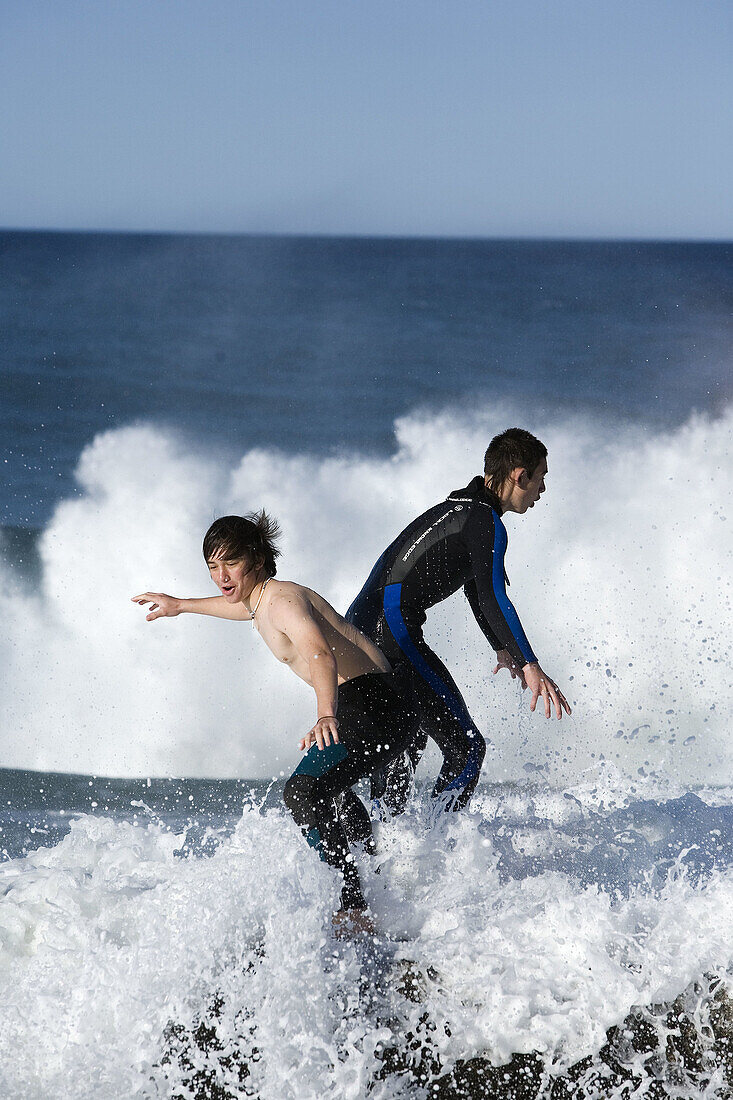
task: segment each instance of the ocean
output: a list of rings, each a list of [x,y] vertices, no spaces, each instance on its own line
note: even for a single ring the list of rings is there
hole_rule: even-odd
[[[3,481],[0,485],[0,679],[0,1095],[14,1100],[143,1097],[394,1100],[733,1097],[733,788],[730,740],[733,244],[343,239],[0,232]],[[279,796],[313,716],[309,690],[273,662],[249,626],[188,616],[148,624],[130,597],[145,590],[210,595],[200,537],[216,515],[267,507],[284,527],[280,575],[312,585],[345,611],[383,549],[410,519],[480,471],[487,441],[508,425],[527,426],[548,444],[547,492],[532,513],[507,517],[509,591],[540,661],[566,692],[574,714],[558,723],[530,713],[518,685],[492,674],[492,656],[460,593],[430,613],[425,635],[451,669],[489,746],[480,788],[467,812],[434,820],[427,792],[440,761],[428,750],[405,815],[375,822],[377,855],[355,853],[379,932],[375,942],[337,942],[329,931],[338,885],[288,821]]]

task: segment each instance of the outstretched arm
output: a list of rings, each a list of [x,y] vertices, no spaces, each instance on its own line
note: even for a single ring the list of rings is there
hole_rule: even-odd
[[[225,619],[240,621],[251,619],[251,615],[241,603],[229,604],[223,596],[187,599],[173,597],[164,593],[146,592],[132,598],[132,602],[142,605],[150,604],[150,611],[146,616],[147,622],[162,617],[175,617],[183,613],[190,613],[213,616]]]
[[[337,714],[338,698],[338,672],[337,663],[307,598],[301,594],[286,593],[273,596],[269,608],[269,618],[273,625],[287,637],[303,661],[307,663],[310,682],[316,694],[317,721],[313,727],[299,743],[301,750],[309,748],[315,740],[320,750],[331,743],[339,743]]]

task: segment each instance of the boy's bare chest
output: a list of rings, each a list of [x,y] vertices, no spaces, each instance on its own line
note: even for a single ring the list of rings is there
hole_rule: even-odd
[[[262,620],[255,623],[255,628],[267,646],[280,662],[292,666],[294,670],[299,671],[298,667],[302,662],[291,640],[281,631],[268,622],[264,616]]]

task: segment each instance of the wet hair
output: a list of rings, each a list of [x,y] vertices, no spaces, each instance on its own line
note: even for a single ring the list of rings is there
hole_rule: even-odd
[[[281,532],[277,521],[268,515],[264,509],[244,516],[231,515],[218,518],[212,523],[205,535],[202,546],[204,559],[208,562],[214,559],[233,560],[249,559],[254,565],[263,565],[268,575],[273,577],[276,573],[276,559],[281,554],[276,544]]]
[[[485,454],[484,465],[484,472],[489,481],[489,486],[495,493],[499,491],[514,469],[521,467],[527,471],[528,476],[532,477],[537,467],[547,455],[547,449],[543,443],[528,431],[520,428],[509,428],[492,439]]]

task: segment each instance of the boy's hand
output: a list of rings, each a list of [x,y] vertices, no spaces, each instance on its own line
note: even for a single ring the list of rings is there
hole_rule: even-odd
[[[502,668],[506,668],[510,672],[512,679],[519,678],[524,691],[528,686],[521,668],[516,663],[507,650],[502,650],[497,653],[497,664],[493,671],[496,675]]]
[[[546,719],[551,716],[551,706],[555,707],[557,718],[561,719],[563,709],[570,716],[571,710],[563,693],[541,668],[538,663],[532,663],[524,666],[522,670],[526,681],[532,692],[532,698],[530,704],[530,710],[534,712],[540,695],[543,699]]]
[[[330,745],[332,740],[334,744],[339,744],[338,729],[338,721],[335,716],[324,716],[318,720],[314,726],[299,743],[299,747],[301,751],[307,751],[316,742],[320,751],[326,746]]]
[[[163,593],[147,592],[132,598],[132,602],[142,605],[150,603],[150,611],[146,616],[146,621],[151,621],[160,617],[177,617],[181,612],[181,600]]]

